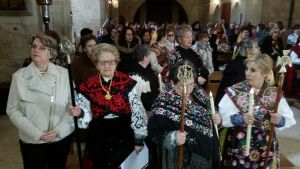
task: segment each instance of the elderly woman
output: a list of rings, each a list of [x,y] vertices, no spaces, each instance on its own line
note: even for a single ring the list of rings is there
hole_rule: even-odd
[[[50,58],[55,57],[56,53],[57,45],[54,39],[44,34],[38,34],[32,37],[31,46],[31,53],[32,63],[26,67],[19,70],[13,74],[7,105],[7,113],[10,119],[19,131],[20,145],[25,169],[64,169],[72,138],[72,134],[73,130],[71,117],[68,112],[67,108],[70,96],[68,73],[66,69],[55,65],[50,62]]]
[[[177,39],[179,44],[180,45],[175,47],[175,53],[174,55],[170,57],[170,59],[169,63],[172,65],[182,60],[186,60],[192,62],[195,66],[195,70],[197,74],[197,78],[196,83],[200,85],[203,85],[206,81],[207,77],[208,79],[209,72],[205,67],[201,58],[192,48],[191,50],[192,42],[192,30],[191,26],[185,24],[180,26],[179,27],[177,31]]]
[[[77,98],[77,102],[78,106],[74,107],[70,106],[72,113],[76,116],[80,115],[79,121],[81,127],[88,127],[88,136],[84,156],[84,165],[85,169],[97,169],[101,168],[110,169],[117,169],[120,165],[133,150],[139,152],[143,147],[143,141],[147,134],[147,117],[139,97],[138,97],[136,89],[136,81],[131,78],[127,75],[117,71],[116,68],[120,60],[118,49],[110,44],[103,43],[98,45],[97,45],[93,51],[91,59],[97,68],[99,72],[97,75],[91,77],[84,83],[80,85]]]
[[[225,140],[222,168],[238,169],[241,168],[262,168],[266,152],[266,148],[268,139],[268,135],[270,128],[270,124],[273,124],[280,130],[290,127],[296,123],[292,111],[286,101],[282,96],[278,107],[278,112],[274,112],[274,107],[277,93],[277,89],[265,82],[265,79],[272,70],[273,63],[272,58],[265,54],[257,54],[254,56],[250,57],[245,60],[246,70],[245,69],[246,80],[227,88],[226,93],[219,104],[219,110],[222,117],[222,123],[224,127],[228,127],[228,131]],[[280,155],[276,135],[274,135],[269,155],[268,167],[272,168],[276,166],[275,168],[279,168],[279,161]],[[246,133],[248,124],[252,124],[252,128],[250,146],[251,144],[249,156],[245,156]],[[249,114],[248,111],[248,99],[251,87],[254,91],[254,108],[253,113]]]
[[[129,74],[131,77],[137,81],[137,91],[139,96],[141,96],[141,100],[146,110],[147,111],[151,111],[151,108],[152,104],[158,95],[159,93],[159,88],[158,77],[155,73],[151,68],[150,61],[150,49],[149,45],[138,45],[137,46],[134,51],[133,56],[134,63],[132,66],[132,70]]]
[[[209,98],[204,89],[195,84],[197,76],[191,63],[186,63],[184,60],[176,64],[171,68],[169,76],[171,82],[155,101],[152,107],[152,114],[149,120],[148,126],[149,136],[157,145],[159,147],[159,151],[162,169],[176,169],[178,164],[178,158],[177,156],[178,146],[183,145],[183,169],[205,169],[218,168],[219,160],[219,141],[215,131],[214,124],[220,124],[220,118],[219,114],[212,115],[210,107]],[[178,77],[180,70],[184,66],[189,68],[188,73],[193,75],[186,80],[186,86],[187,90],[185,95],[187,99],[186,103],[183,102],[183,87],[184,81]],[[184,119],[185,131],[180,133],[180,115],[183,103],[186,108]]]
[[[196,35],[196,40],[195,44],[191,47],[201,58],[203,62],[203,64],[208,71],[209,71],[209,75],[210,75],[214,72],[214,68],[212,58],[212,49],[210,46],[209,40],[208,33],[204,32],[197,32]]]

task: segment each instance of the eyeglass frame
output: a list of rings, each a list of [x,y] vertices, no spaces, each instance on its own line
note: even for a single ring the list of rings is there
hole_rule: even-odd
[[[39,45],[32,44],[31,46],[30,44],[30,49],[36,49],[40,51],[44,51],[43,52],[47,50],[47,48],[50,52],[51,50],[51,48],[43,45],[39,46]]]
[[[117,59],[114,59],[110,60],[103,61],[99,60],[95,60],[97,61],[95,62],[101,66],[104,66],[109,65],[107,66],[112,66],[116,65],[119,61]]]

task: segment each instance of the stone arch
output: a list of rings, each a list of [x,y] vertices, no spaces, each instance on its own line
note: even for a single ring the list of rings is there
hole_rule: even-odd
[[[186,13],[187,14],[187,18],[188,22],[191,22],[192,17],[191,14],[193,12],[187,12],[189,11],[188,8],[189,10],[188,6],[188,2],[190,1],[180,0],[174,0],[179,4],[180,4]]]
[[[170,18],[165,20],[167,21],[173,21],[174,17],[176,18],[179,23],[186,22],[190,21],[189,20],[188,13],[186,9],[182,5],[182,3],[179,3],[178,0],[173,0],[172,2],[173,4],[171,5],[175,5],[175,8],[170,8],[171,12],[172,12],[175,12],[172,10],[177,10],[176,14],[174,15],[174,13],[173,14],[173,15],[168,17]],[[144,11],[148,8],[146,3],[148,2],[145,0],[144,1],[144,2],[140,4],[141,5],[134,9],[135,13],[134,20],[138,22],[141,22],[141,20],[145,20],[146,16],[146,13]],[[140,18],[140,17],[144,17],[145,18]],[[144,16],[139,16],[142,15]],[[167,2],[163,2],[165,3]],[[165,5],[167,4],[163,4]],[[157,10],[156,12],[158,12]],[[176,16],[177,14],[177,18]],[[180,14],[182,15],[179,15]]]
[[[135,15],[138,10],[146,1],[147,0],[130,0],[130,2],[126,1],[120,1],[119,10],[120,17],[121,16],[123,16],[126,20],[127,21],[133,21]],[[191,5],[190,4],[189,5],[190,1],[182,0],[175,0],[183,9],[186,14],[187,18],[187,21],[190,22],[194,20],[197,20],[198,14],[197,16],[193,16],[192,13],[194,13],[190,10],[189,9]]]
[[[124,17],[126,20],[127,21],[133,21],[135,13],[136,13],[139,8],[146,0],[130,0],[130,2],[126,1],[120,1],[119,7],[119,11],[120,15]]]

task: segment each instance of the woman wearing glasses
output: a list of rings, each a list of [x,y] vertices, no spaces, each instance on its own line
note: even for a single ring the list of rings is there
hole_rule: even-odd
[[[32,37],[31,48],[31,53],[32,63],[13,74],[7,106],[7,113],[10,119],[19,131],[19,140],[25,169],[64,169],[72,139],[72,134],[73,130],[71,117],[68,111],[67,107],[70,102],[70,93],[68,75],[67,70],[50,62],[50,58],[56,57],[57,42],[52,38],[44,34],[38,34]]]
[[[88,136],[84,156],[84,165],[85,169],[96,169],[100,168],[111,169],[117,169],[120,165],[133,150],[137,152],[141,151],[143,147],[143,141],[147,134],[147,120],[146,113],[138,96],[136,90],[136,81],[131,78],[127,75],[115,70],[120,60],[120,56],[117,48],[109,44],[103,43],[96,46],[93,51],[91,58],[99,72],[97,75],[93,76],[79,86],[79,93],[77,97],[77,102],[78,106],[70,108],[74,116],[80,115],[79,122],[81,127],[88,127]]]

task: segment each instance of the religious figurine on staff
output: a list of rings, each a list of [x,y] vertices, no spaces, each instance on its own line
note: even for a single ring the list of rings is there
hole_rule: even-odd
[[[225,141],[223,147],[223,159],[221,165],[221,169],[255,168],[262,169],[264,166],[265,156],[267,159],[267,165],[269,169],[277,168],[281,167],[279,162],[280,158],[278,142],[275,133],[272,138],[269,134],[273,126],[281,130],[288,128],[296,124],[293,114],[286,100],[281,93],[278,94],[278,88],[269,83],[268,75],[272,72],[273,66],[273,61],[270,56],[263,54],[255,54],[244,61],[246,68],[245,72],[246,80],[233,85],[225,89],[226,93],[223,97],[219,104],[219,111],[221,115],[223,126],[227,128],[227,133],[224,137]],[[268,156],[267,155],[268,139],[271,144]]]
[[[179,168],[190,169],[215,169],[219,168],[219,140],[214,128],[214,124],[221,124],[220,114],[216,113],[212,115],[210,104],[210,100],[205,90],[196,84],[197,75],[195,72],[194,65],[191,63],[183,60],[178,62],[173,66],[171,68],[169,75],[170,83],[166,85],[165,90],[161,92],[159,96],[153,104],[150,118],[148,124],[148,136],[155,142],[158,147],[159,153],[160,168],[165,169],[175,169]],[[178,151],[182,145],[182,151]],[[183,123],[181,123],[181,119],[183,119]]]

